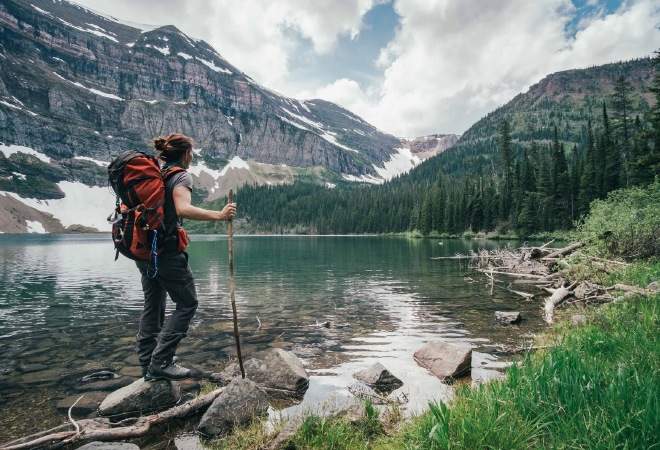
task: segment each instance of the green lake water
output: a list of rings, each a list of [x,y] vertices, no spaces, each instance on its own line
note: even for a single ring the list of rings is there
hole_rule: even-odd
[[[405,383],[401,390],[408,398],[411,411],[425,406],[428,400],[447,398],[450,389],[416,365],[411,355],[426,341],[437,339],[469,341],[482,351],[493,353],[502,345],[515,345],[542,327],[540,304],[510,293],[502,282],[491,288],[485,277],[470,270],[466,260],[430,260],[435,256],[447,256],[487,247],[519,244],[514,242],[443,240],[413,240],[395,237],[292,236],[286,237],[247,236],[235,238],[236,296],[245,356],[272,346],[291,350],[300,356],[311,376],[309,389],[302,403],[283,413],[322,408],[324,403],[351,396],[345,388],[353,382],[352,373],[378,360]],[[135,263],[121,257],[116,263],[109,235],[5,236],[0,237],[0,412],[0,442],[66,421],[54,406],[59,399],[73,394],[71,381],[94,369],[109,368],[128,375],[135,372],[134,338],[143,299]],[[230,307],[227,291],[227,240],[222,236],[194,236],[189,250],[191,267],[196,278],[200,305],[188,336],[177,353],[181,363],[207,370],[220,370],[234,354]],[[519,310],[525,321],[511,328],[495,324],[495,310]],[[330,328],[316,325],[330,320]]]

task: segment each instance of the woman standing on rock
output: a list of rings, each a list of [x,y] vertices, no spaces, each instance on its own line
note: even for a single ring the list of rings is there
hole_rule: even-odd
[[[182,218],[209,221],[230,220],[235,216],[236,207],[235,203],[229,203],[220,211],[207,210],[193,206],[191,202],[193,183],[191,175],[184,169],[189,169],[193,156],[193,146],[192,139],[182,134],[173,134],[153,140],[157,152],[163,173],[167,174],[169,169],[175,168],[174,174],[165,178],[164,233],[164,248],[158,255],[156,273],[148,261],[135,261],[142,275],[142,284],[145,300],[137,337],[137,350],[144,377],[148,380],[167,379],[183,379],[191,376],[191,370],[174,363],[174,356],[178,343],[185,337],[198,304],[194,279],[188,263],[188,253],[179,250],[177,234],[182,232]],[[165,322],[166,293],[176,303],[176,309]]]

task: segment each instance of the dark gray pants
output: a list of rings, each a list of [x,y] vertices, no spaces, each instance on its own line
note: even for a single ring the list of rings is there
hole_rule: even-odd
[[[142,284],[145,300],[137,337],[137,349],[140,363],[142,367],[147,367],[152,362],[157,365],[170,362],[175,353],[178,343],[186,336],[190,322],[197,308],[198,303],[194,279],[188,263],[187,253],[160,256],[158,262],[158,272],[155,278],[150,278],[147,274],[148,263],[140,261],[136,263],[142,275]],[[165,323],[166,293],[175,302],[176,309]]]

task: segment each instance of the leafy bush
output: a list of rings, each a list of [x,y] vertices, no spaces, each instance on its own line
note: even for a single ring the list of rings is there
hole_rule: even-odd
[[[604,256],[621,257],[628,259],[646,258],[660,255],[660,180],[656,179],[650,186],[621,189],[611,192],[605,200],[597,200],[592,202],[590,212],[578,229],[583,238],[595,252]]]

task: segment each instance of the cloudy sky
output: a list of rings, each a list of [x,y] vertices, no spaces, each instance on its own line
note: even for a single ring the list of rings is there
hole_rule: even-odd
[[[461,133],[481,117],[551,72],[650,55],[660,47],[660,2],[656,0],[141,0],[77,0],[81,4],[122,19],[148,24],[173,24],[192,36],[207,40],[228,60],[267,87],[296,98],[323,98],[341,104],[385,131],[401,136],[412,136],[448,132]]]

